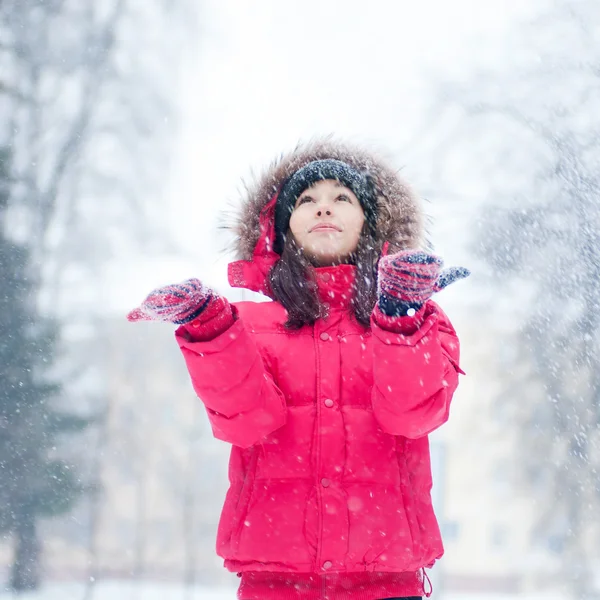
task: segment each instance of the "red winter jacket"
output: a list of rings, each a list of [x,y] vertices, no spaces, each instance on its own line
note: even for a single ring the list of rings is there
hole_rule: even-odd
[[[430,499],[431,478],[427,435],[447,420],[450,400],[458,382],[458,340],[447,318],[433,301],[413,318],[389,319],[375,311],[370,331],[349,316],[347,295],[353,266],[318,268],[319,288],[331,307],[329,317],[293,333],[284,329],[285,311],[278,303],[236,303],[237,320],[224,333],[207,342],[187,341],[184,327],[177,334],[196,392],[205,404],[216,437],[233,444],[230,471],[231,483],[219,527],[217,548],[229,568],[236,571],[411,571],[433,563],[442,553],[442,546]],[[421,317],[425,319],[412,335],[398,333]]]
[[[350,265],[316,269],[320,298],[329,305],[329,316],[297,331],[285,330],[286,311],[278,302],[236,302],[228,323],[215,328],[202,320],[179,328],[176,334],[196,392],[206,407],[215,437],[232,444],[229,474],[230,484],[218,529],[217,550],[231,571],[329,575],[338,574],[399,577],[433,564],[444,552],[430,497],[431,478],[428,435],[447,420],[451,398],[458,382],[459,343],[449,320],[432,300],[413,317],[389,318],[375,309],[369,329],[357,323],[349,309],[349,293],[356,269]],[[268,292],[264,277],[277,257],[270,251],[274,197],[257,204],[259,232],[252,241],[253,255],[230,266],[230,283]],[[333,156],[351,162],[356,156],[338,154]],[[307,159],[323,157],[313,151]],[[401,595],[392,585],[390,595]],[[405,595],[421,595],[418,589]]]

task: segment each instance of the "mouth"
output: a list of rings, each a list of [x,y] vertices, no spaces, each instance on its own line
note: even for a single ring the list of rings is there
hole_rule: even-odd
[[[340,232],[341,228],[333,224],[322,224],[316,225],[310,229],[310,232],[327,231],[331,231]]]

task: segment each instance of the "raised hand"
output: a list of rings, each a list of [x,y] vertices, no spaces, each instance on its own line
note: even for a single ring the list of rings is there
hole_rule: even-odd
[[[128,321],[137,321],[141,320],[170,322],[176,324],[185,324],[197,318],[208,306],[212,302],[220,298],[214,291],[202,284],[199,280],[194,278],[181,283],[169,285],[155,289],[149,294],[139,307],[128,313],[127,317]]]
[[[470,271],[463,267],[453,267],[443,270],[443,261],[440,257],[418,250],[405,250],[391,255],[387,255],[381,258],[378,268],[378,287],[379,305],[382,311],[391,316],[406,314],[407,309],[411,308],[417,310],[434,294],[459,279],[465,278],[470,275]]]

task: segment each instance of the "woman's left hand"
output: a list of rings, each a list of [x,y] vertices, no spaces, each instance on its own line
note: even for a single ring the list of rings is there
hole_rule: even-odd
[[[443,270],[443,261],[440,257],[418,250],[405,250],[381,258],[378,267],[378,292],[380,303],[380,307],[390,305],[401,305],[418,310],[433,294],[440,291],[455,281],[470,276],[470,271],[463,267],[453,267]]]

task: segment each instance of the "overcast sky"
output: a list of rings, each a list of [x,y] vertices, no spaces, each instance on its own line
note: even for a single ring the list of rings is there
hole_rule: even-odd
[[[509,61],[511,50],[510,37],[515,25],[531,16],[541,0],[456,0],[452,1],[374,0],[367,4],[357,1],[203,0],[198,43],[187,52],[179,96],[182,128],[175,140],[171,176],[165,190],[164,226],[175,232],[188,257],[157,260],[131,255],[114,267],[111,278],[130,280],[117,302],[119,310],[137,302],[151,287],[196,276],[226,292],[226,258],[220,252],[226,240],[216,227],[219,211],[237,197],[241,179],[302,139],[329,132],[359,143],[373,143],[391,151],[419,191],[426,187],[428,152],[435,151],[436,139],[430,140],[417,151],[408,142],[425,129],[442,82],[465,81],[476,69]],[[433,198],[429,209],[437,221],[433,231],[436,248],[451,262],[463,258],[460,247],[471,205],[468,199],[477,198],[478,177],[458,175],[453,196],[465,194],[465,202],[448,212],[442,198]]]

